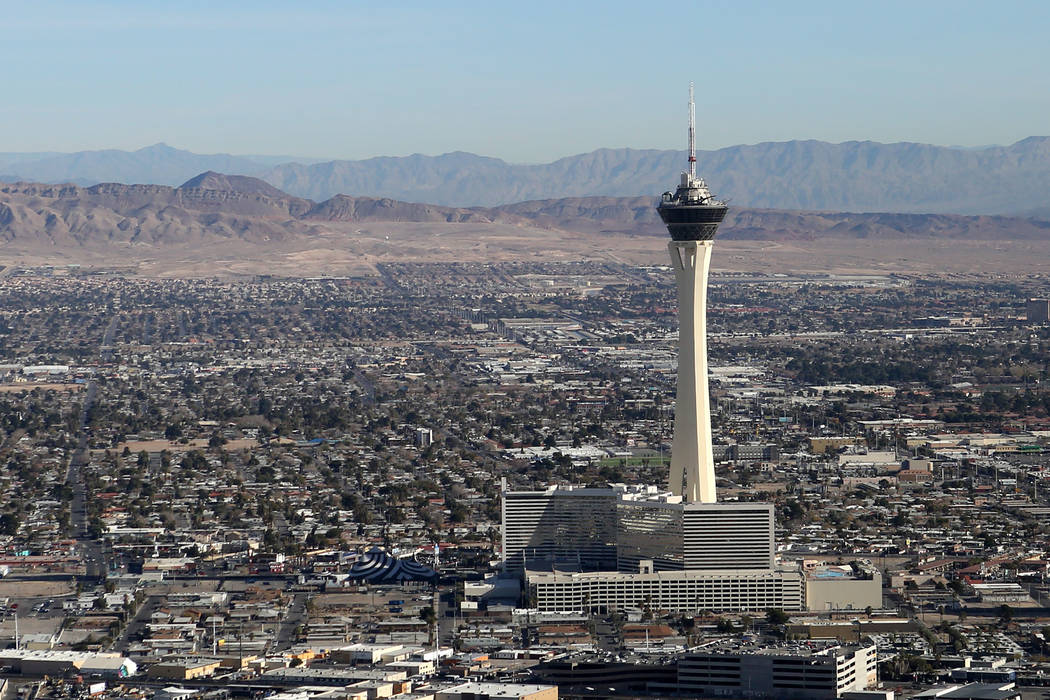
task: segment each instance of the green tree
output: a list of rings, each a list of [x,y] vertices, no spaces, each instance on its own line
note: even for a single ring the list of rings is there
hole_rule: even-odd
[[[428,628],[430,645],[434,646],[435,629],[437,622],[437,614],[433,607],[427,606],[422,609],[419,614],[419,618],[427,624]]]
[[[20,520],[15,514],[5,513],[0,516],[0,533],[6,535],[13,536],[17,534],[20,524]]]
[[[789,621],[789,617],[787,613],[781,609],[777,608],[771,608],[766,610],[766,622],[771,625],[778,626],[784,625]]]

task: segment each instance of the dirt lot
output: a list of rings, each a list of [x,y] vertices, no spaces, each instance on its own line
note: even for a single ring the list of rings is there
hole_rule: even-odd
[[[0,581],[0,598],[5,597],[13,599],[34,598],[54,598],[60,596],[72,594],[74,589],[70,583],[65,581],[28,581],[16,579],[5,579]]]
[[[194,450],[208,450],[208,439],[189,439],[186,444],[165,440],[152,440],[130,441],[118,444],[114,449],[118,452],[122,452],[126,446],[133,454],[144,450],[148,452],[159,452],[165,450],[174,453],[188,452]],[[254,439],[238,439],[229,441],[222,446],[226,450],[231,451],[240,449],[257,447],[260,443]]]
[[[334,223],[305,240],[255,242],[233,241],[203,246],[129,246],[125,249],[21,250],[14,244],[0,245],[0,265],[80,264],[84,270],[102,269],[148,277],[237,277],[260,274],[283,276],[374,275],[376,264],[401,262],[610,261],[638,264],[667,263],[666,236],[603,232],[578,232],[499,224],[411,223]],[[718,240],[713,259],[712,270],[797,272],[943,274],[968,276],[980,273],[1014,275],[1050,273],[1050,255],[1044,241],[980,241],[956,239],[866,239],[824,238],[808,240],[770,241]]]
[[[63,383],[16,383],[14,384],[0,384],[0,393],[30,392],[35,389],[39,389],[42,391],[54,390],[55,391],[79,391],[84,389],[85,384]]]

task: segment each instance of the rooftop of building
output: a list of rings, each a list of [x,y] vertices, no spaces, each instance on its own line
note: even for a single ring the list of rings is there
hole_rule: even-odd
[[[971,683],[962,685],[937,687],[922,691],[912,697],[916,699],[929,699],[933,698],[979,700],[1003,700],[1018,696],[1014,683],[999,684],[981,683]]]
[[[555,686],[538,684],[510,684],[491,682],[477,682],[473,681],[454,686],[446,690],[462,694],[470,693],[480,695],[487,695],[491,697],[507,697],[512,698],[547,690]]]
[[[858,561],[856,567],[849,564],[842,565],[838,564],[823,564],[811,565],[805,562],[804,567],[808,579],[820,581],[857,580],[871,580],[877,571],[866,561]]]
[[[104,652],[98,652],[63,650],[45,650],[7,649],[0,652],[0,657],[7,658],[19,658],[29,660],[69,661],[98,660],[122,660],[126,659],[121,654]]]
[[[790,657],[839,656],[849,655],[861,649],[873,648],[872,644],[862,645],[846,645],[830,640],[813,640],[793,642],[771,642],[766,639],[756,639],[749,641],[745,638],[719,640],[707,646],[690,650],[690,654],[697,655],[709,654],[716,655],[754,655]]]
[[[669,582],[684,581],[728,579],[765,580],[777,576],[800,576],[798,567],[790,564],[784,564],[772,570],[734,569],[661,571],[650,573],[626,573],[607,571],[577,572],[527,570],[526,577],[531,584],[600,581],[611,583],[621,582],[625,583],[641,581],[665,581]]]

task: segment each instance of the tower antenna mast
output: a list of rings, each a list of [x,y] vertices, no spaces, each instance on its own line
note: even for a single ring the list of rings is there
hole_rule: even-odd
[[[690,82],[689,91],[689,103],[688,144],[689,154],[688,158],[689,166],[689,174],[692,179],[696,177],[695,129],[695,114],[694,87],[692,82]]]

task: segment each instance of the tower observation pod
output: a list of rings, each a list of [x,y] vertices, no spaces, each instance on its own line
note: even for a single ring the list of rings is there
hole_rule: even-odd
[[[702,178],[696,176],[695,137],[695,107],[691,83],[689,95],[689,148],[688,171],[683,173],[676,192],[664,192],[657,210],[671,237],[668,246],[677,284],[679,323],[679,351],[675,418],[669,484],[669,490],[687,502],[714,503],[716,499],[714,466],[710,420],[706,332],[706,301],[708,276],[714,237],[728,210],[727,204],[713,196]]]

